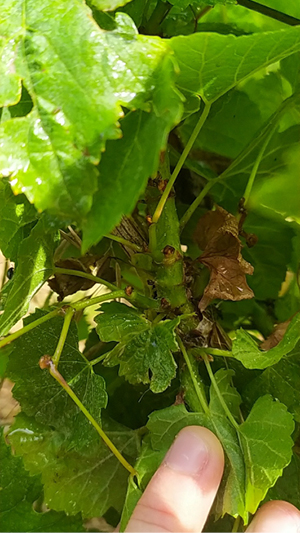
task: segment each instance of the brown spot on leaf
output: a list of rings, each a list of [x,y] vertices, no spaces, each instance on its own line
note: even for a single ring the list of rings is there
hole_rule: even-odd
[[[218,205],[216,211],[210,211],[200,218],[194,234],[195,241],[203,252],[199,259],[210,271],[210,279],[199,304],[199,308],[202,312],[213,299],[217,298],[225,300],[231,300],[235,301],[252,298],[254,294],[247,284],[245,274],[253,274],[253,267],[242,258],[241,251],[242,246],[239,237],[239,231],[238,222],[236,218]]]

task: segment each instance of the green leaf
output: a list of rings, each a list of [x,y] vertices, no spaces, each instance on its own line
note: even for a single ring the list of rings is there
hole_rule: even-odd
[[[96,516],[102,516],[111,506],[120,512],[124,502],[127,485],[128,473],[104,443],[100,439],[86,447],[80,452],[68,449],[63,434],[48,429],[22,414],[17,416],[16,421],[9,434],[9,438],[17,454],[23,456],[25,468],[33,475],[41,473],[44,486],[45,501],[48,506],[57,511],[64,510],[67,514],[74,515],[81,511],[83,516],[88,518]],[[134,462],[137,451],[137,436],[134,432],[112,421],[108,421],[102,425],[109,437],[118,449],[129,461]]]
[[[294,417],[296,421],[300,422],[300,400],[299,379],[300,371],[299,348],[296,347],[288,356],[284,357],[276,364],[268,368],[248,384],[243,391],[244,402],[248,404],[252,405],[257,398],[259,398],[261,391],[272,396],[285,404]]]
[[[104,303],[101,307],[102,313],[95,318],[97,325],[96,330],[102,341],[107,342],[114,341],[118,341],[118,342],[126,340],[132,336],[149,328],[149,322],[143,317],[133,308],[121,303],[115,302],[108,303]]]
[[[258,212],[250,210],[243,227],[247,233],[253,233],[258,237],[258,241],[251,249],[244,245],[243,252],[243,256],[254,268],[253,276],[249,277],[249,284],[255,295],[258,300],[266,300],[270,298],[277,299],[282,285],[285,279],[287,270],[290,263],[293,244],[294,231],[290,223],[286,222],[281,216],[266,209],[260,208]],[[271,188],[273,181],[272,177],[269,182]],[[292,315],[291,311],[288,318]]]
[[[33,296],[50,276],[53,268],[53,257],[56,241],[56,233],[52,229],[47,227],[47,219],[41,218],[29,235],[19,246],[17,257],[17,267],[14,276],[14,282],[10,291],[7,299],[4,313],[0,316],[0,336],[5,335],[18,320],[24,316],[28,309],[30,301]]]
[[[300,29],[296,27],[273,32],[257,33],[251,35],[236,37],[232,35],[222,35],[214,33],[197,33],[187,36],[180,36],[172,38],[170,42],[179,64],[180,72],[178,83],[179,88],[200,95],[206,102],[213,102],[250,75],[263,68],[300,50]]]
[[[123,6],[132,0],[91,0],[91,5],[94,5],[93,6],[101,11],[113,11],[117,8]]]
[[[81,447],[86,445],[88,441],[97,437],[97,433],[70,397],[48,371],[41,370],[39,366],[39,358],[46,354],[52,355],[55,349],[55,345],[59,338],[63,323],[63,319],[58,317],[46,322],[35,328],[16,340],[11,346],[10,358],[7,370],[7,375],[15,384],[13,391],[14,396],[20,403],[23,411],[26,415],[34,417],[39,423],[47,425],[64,432],[71,446]],[[101,425],[101,409],[106,407],[107,399],[104,379],[94,373],[93,369],[78,348],[77,328],[73,321],[70,327],[59,363],[59,371],[75,393],[96,420]],[[44,311],[39,311],[24,320],[25,325],[45,315]]]
[[[300,338],[300,312],[291,321],[283,338],[275,347],[267,351],[263,352],[259,349],[256,343],[248,333],[242,329],[236,330],[236,338],[233,342],[232,351],[233,356],[241,362],[247,369],[264,369],[279,362],[282,357],[288,354],[293,350]]]
[[[166,320],[153,326],[148,322],[148,328],[144,331],[134,334],[127,340],[121,342],[110,352],[106,356],[104,363],[110,366],[120,365],[119,374],[127,379],[131,383],[150,383],[150,389],[156,393],[162,392],[169,386],[171,381],[176,376],[176,364],[173,357],[172,352],[178,350],[174,329],[178,326],[180,319],[178,318],[173,320]],[[98,327],[98,331],[102,329]]]
[[[211,384],[210,391],[210,402],[209,406],[211,414],[210,418],[211,428],[220,440],[223,446],[226,456],[224,475],[215,501],[215,513],[217,517],[222,517],[227,513],[233,516],[242,516],[246,524],[247,520],[247,514],[245,508],[245,469],[243,456],[236,431],[228,420],[223,407],[216,392],[215,388]],[[219,390],[227,406],[235,417],[239,418],[239,405],[241,401],[240,395],[232,385],[231,380],[234,372],[230,370],[221,369],[215,373],[215,379]]]
[[[12,241],[18,240],[17,234],[19,229],[31,222],[35,221],[37,217],[37,213],[35,209],[28,201],[24,195],[20,195],[16,197],[13,194],[10,185],[4,181],[0,180],[0,203],[1,207],[0,216],[0,248],[3,254],[8,258],[12,258],[12,251],[14,247]]]
[[[21,80],[19,75],[15,71],[15,60],[16,62],[18,44],[16,39],[7,39],[0,35],[0,55],[1,59],[0,64],[0,106],[7,106],[16,104],[19,100],[21,95]]]
[[[168,89],[165,94],[170,98],[165,102],[161,97],[162,92],[157,94],[157,105],[154,101],[154,110],[149,113],[141,111],[129,113],[121,122],[123,136],[120,140],[108,142],[99,167],[100,174],[98,182],[98,192],[94,195],[92,208],[82,224],[83,234],[83,250],[87,250],[92,245],[96,243],[118,223],[123,215],[131,213],[150,176],[157,170],[160,152],[165,146],[169,131],[179,118],[178,112],[181,108],[180,101],[175,92]],[[160,86],[169,86],[168,71],[171,65],[167,56],[165,64],[161,66],[161,77],[165,72],[165,79]],[[117,151],[119,158],[114,157]]]
[[[46,0],[37,11],[34,0],[16,0],[12,3],[5,1],[5,17],[0,29],[10,36],[19,34],[22,38],[17,67],[35,104],[31,113],[25,118],[8,120],[0,127],[0,141],[1,145],[0,170],[3,176],[9,176],[15,193],[24,192],[39,210],[47,210],[68,220],[81,222],[91,208],[93,195],[97,189],[97,171],[94,165],[98,164],[106,140],[119,137],[118,120],[123,114],[121,105],[131,108],[148,109],[156,88],[162,94],[153,99],[155,108],[159,109],[158,98],[164,98],[161,84],[167,79],[170,87],[174,76],[174,68],[170,56],[171,50],[167,42],[155,37],[139,36],[129,17],[121,13],[116,15],[117,28],[112,31],[103,31],[95,24],[86,5],[76,0],[70,0],[67,7],[58,0]],[[177,95],[176,118],[181,111],[180,99]],[[166,140],[167,130],[160,137],[162,143]],[[173,111],[171,125],[175,123]]]
[[[244,452],[244,456],[246,467],[246,507],[248,512],[255,513],[259,504],[266,494],[269,488],[274,485],[276,481],[282,474],[283,469],[288,465],[291,459],[293,442],[291,435],[294,429],[294,424],[292,415],[288,413],[285,405],[273,400],[271,396],[267,395],[258,399],[246,420],[240,427],[239,431]]]
[[[3,435],[3,431],[1,428],[0,435],[0,453],[1,463],[0,480],[1,492],[0,513],[1,527],[2,531],[9,531],[13,532],[26,531],[36,532],[41,531],[49,532],[54,531],[75,531],[83,531],[83,526],[82,521],[79,516],[75,517],[68,517],[63,512],[58,513],[52,510],[44,513],[34,511],[32,505],[39,497],[42,492],[42,485],[38,476],[31,477],[25,470],[22,459],[13,455],[10,448],[5,442]]]
[[[128,486],[124,505],[123,509],[120,523],[119,530],[121,532],[125,531],[126,527],[133,512],[142,494],[142,492],[136,484],[131,476],[128,481]]]

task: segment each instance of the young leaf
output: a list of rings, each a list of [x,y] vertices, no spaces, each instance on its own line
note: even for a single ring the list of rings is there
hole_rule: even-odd
[[[0,107],[13,105],[17,103],[21,96],[21,79],[15,70],[15,65],[18,49],[18,38],[8,39],[1,35],[0,40],[0,55],[1,59],[0,64]]]
[[[264,369],[279,362],[281,358],[289,353],[293,350],[300,338],[300,330],[299,326],[300,322],[300,312],[291,321],[283,338],[277,346],[263,353],[258,347],[256,343],[248,333],[242,329],[236,330],[236,338],[233,342],[232,349],[232,353],[235,358],[242,362],[245,367],[251,369]]]
[[[117,8],[123,6],[132,0],[91,0],[91,5],[92,5],[96,8],[101,11],[113,11]]]
[[[58,317],[33,329],[18,339],[11,345],[10,358],[7,370],[7,375],[15,384],[13,391],[14,396],[20,403],[23,411],[26,415],[34,417],[38,422],[62,431],[70,442],[70,446],[83,447],[90,440],[98,439],[96,432],[73,401],[53,378],[48,371],[39,369],[39,358],[46,354],[52,355],[62,327],[63,319]],[[76,325],[73,321],[70,326],[59,364],[59,370],[67,382],[97,422],[101,424],[101,409],[106,407],[107,401],[104,379],[100,376],[95,374],[88,362],[78,349],[78,341]],[[25,325],[44,315],[43,311],[39,311],[24,320]]]
[[[83,531],[83,526],[82,521],[79,516],[75,517],[68,517],[62,512],[58,513],[52,510],[44,513],[34,511],[33,507],[33,503],[38,499],[42,492],[42,486],[39,476],[32,477],[25,471],[22,459],[13,455],[10,448],[5,442],[3,435],[3,431],[1,428],[0,435],[0,457],[1,461],[0,482],[1,490],[0,513],[1,527],[2,531],[9,531],[13,532],[26,531],[36,532],[43,531],[47,532],[56,531],[76,532]]]
[[[179,64],[180,72],[178,83],[179,88],[199,95],[206,101],[212,103],[240,82],[258,70],[284,58],[300,50],[300,29],[296,27],[273,32],[255,33],[251,35],[236,37],[232,35],[222,35],[215,33],[195,33],[191,35],[174,37],[170,42]]]
[[[8,296],[5,307],[5,311],[0,318],[0,336],[5,335],[18,320],[24,316],[28,309],[30,301],[33,296],[49,277],[52,274],[53,264],[52,260],[56,242],[56,232],[48,228],[46,219],[41,218],[29,235],[22,243],[19,247],[17,257],[17,267],[14,276],[14,282]]]
[[[170,85],[174,75],[174,68],[169,57],[171,50],[168,44],[160,39],[139,35],[126,14],[117,14],[116,21],[120,23],[114,31],[102,31],[90,16],[90,11],[84,3],[71,0],[67,8],[57,0],[46,0],[37,11],[34,0],[16,2],[4,1],[6,14],[3,28],[15,35],[18,31],[23,34],[22,53],[18,59],[18,68],[36,106],[26,118],[7,120],[0,129],[1,149],[0,170],[3,176],[12,176],[12,185],[15,193],[24,192],[40,211],[48,209],[55,214],[80,223],[91,207],[93,194],[97,188],[97,172],[94,165],[98,163],[106,140],[118,138],[117,120],[123,115],[121,106],[147,109],[157,86],[160,92],[162,80],[160,72],[168,62],[167,74]],[[176,116],[178,116],[180,98],[177,96]],[[23,23],[30,31],[21,30]]]
[[[110,367],[120,363],[120,369],[119,374],[124,375],[130,383],[150,383],[150,389],[155,393],[163,392],[170,385],[171,381],[176,375],[176,365],[171,351],[178,351],[174,330],[179,324],[180,319],[167,320],[143,332],[136,335],[126,343],[121,343],[108,354],[105,361]]]
[[[22,414],[17,417],[16,421],[9,434],[9,440],[18,454],[23,456],[25,468],[33,475],[41,473],[44,486],[45,502],[51,508],[57,511],[64,511],[70,515],[76,515],[79,511],[86,517],[102,516],[109,508],[113,507],[120,512],[122,508],[126,492],[128,474],[103,441],[99,440],[90,444],[80,452],[68,449],[63,434],[48,429]],[[133,463],[137,453],[137,437],[136,433],[112,421],[108,421],[102,425],[104,430],[120,452]]]
[[[257,400],[245,422],[240,426],[239,431],[243,448],[246,467],[246,508],[249,513],[255,513],[259,504],[264,498],[269,488],[273,486],[278,478],[282,475],[282,471],[289,463],[291,459],[293,442],[291,435],[294,429],[294,424],[292,415],[288,413],[285,405],[273,400],[271,396],[267,395]]]
[[[132,336],[149,328],[149,322],[143,317],[133,308],[121,303],[115,302],[111,302],[109,303],[104,303],[101,307],[102,313],[95,318],[97,325],[96,329],[102,341],[106,342],[115,341],[120,342],[126,340]]]

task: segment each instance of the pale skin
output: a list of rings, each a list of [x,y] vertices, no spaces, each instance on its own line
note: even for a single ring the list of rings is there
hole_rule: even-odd
[[[211,507],[215,497],[223,474],[224,464],[224,454],[220,443],[213,433],[205,428],[197,426],[189,426],[180,431],[164,459],[163,463],[152,478],[138,503],[128,524],[126,531],[139,533],[150,532],[201,532],[207,519]],[[292,505],[283,501],[271,501],[261,507],[251,522],[246,531],[250,533],[300,533],[300,512]]]

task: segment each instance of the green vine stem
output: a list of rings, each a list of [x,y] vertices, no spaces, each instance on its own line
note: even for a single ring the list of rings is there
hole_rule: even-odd
[[[238,424],[232,415],[223,398],[216,381],[213,373],[206,353],[201,351],[201,355],[203,359],[207,369],[212,385],[214,388],[220,402],[228,418],[233,426],[236,430],[238,433],[239,431],[239,426]]]
[[[258,141],[266,135],[267,137],[257,158],[256,163],[259,158],[258,165],[259,166],[265,150],[277,126],[279,120],[289,107],[293,105],[299,99],[299,95],[295,94],[285,100],[269,120],[266,126],[259,137],[254,139],[240,154],[226,170],[216,178],[209,180],[200,193],[181,218],[180,223],[180,230],[182,231],[194,212],[199,206],[203,199],[214,185],[223,181],[224,181],[233,169],[240,164],[240,163],[248,153],[258,145]],[[257,171],[258,167],[257,166],[256,172],[254,166],[248,182],[252,179],[252,185],[246,186],[247,194],[250,194]],[[255,170],[254,177],[251,175]],[[260,157],[261,151],[263,152]]]
[[[103,430],[82,403],[57,369],[52,359],[48,356],[43,356],[40,360],[40,367],[43,369],[48,368],[51,375],[61,386],[67,393],[72,399],[96,430],[105,443],[111,451],[119,461],[128,471],[131,475],[135,475],[136,473],[135,469],[131,466],[114,445]]]
[[[237,516],[234,522],[232,530],[232,533],[238,533],[236,532],[240,531],[241,525],[241,517],[239,516]]]
[[[189,356],[181,339],[178,335],[177,340],[187,366],[194,386],[195,392],[198,398],[203,410],[206,415],[209,415],[209,408],[207,402],[207,401],[200,388],[195,377],[192,366],[190,361]]]
[[[118,289],[119,288],[103,279],[88,273],[71,269],[68,269],[59,267],[55,267],[54,270],[54,274],[62,274],[79,277],[90,280],[103,285],[109,288],[109,289],[113,291]]]
[[[65,342],[69,329],[74,314],[74,310],[73,308],[69,308],[66,312],[63,325],[58,343],[53,356],[52,360],[54,365],[57,367]]]
[[[266,149],[276,129],[278,124],[278,120],[276,120],[269,132],[259,152],[253,167],[243,196],[244,198],[244,202],[243,207],[246,207],[249,200],[250,196],[257,173],[259,167]],[[237,218],[240,219],[243,214],[239,213]]]
[[[62,309],[58,308],[46,315],[34,321],[15,332],[0,340],[0,348],[3,347],[21,336],[29,331],[60,314]]]
[[[187,143],[178,161],[174,170],[162,195],[154,213],[151,221],[155,224],[159,219],[161,215],[162,211],[177,177],[185,161],[188,156],[191,149],[209,114],[211,105],[206,103],[202,113]]]
[[[133,250],[140,253],[144,251],[141,246],[138,245],[127,240],[127,239],[111,234],[109,234],[105,236],[107,238],[125,246],[132,249]]]
[[[104,302],[108,300],[111,300],[119,298],[128,298],[124,290],[119,290],[107,293],[106,293],[97,297],[73,303],[70,304],[74,310],[78,311],[86,308],[87,307],[98,304]]]

